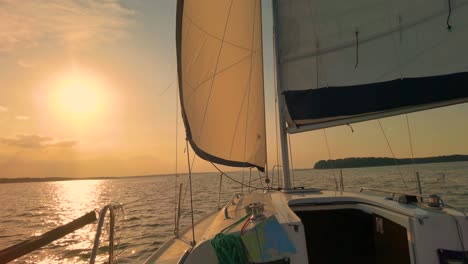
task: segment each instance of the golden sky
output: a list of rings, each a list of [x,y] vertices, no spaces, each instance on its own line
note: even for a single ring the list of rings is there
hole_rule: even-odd
[[[167,173],[175,171],[176,105],[175,0],[103,1],[93,0],[81,1],[71,0],[35,1],[2,0],[0,7],[0,177],[69,177],[122,176]],[[408,115],[415,157],[468,152],[467,104],[454,106]],[[353,125],[354,134],[348,126],[326,129],[332,159],[355,156],[392,156],[377,120]],[[266,91],[269,165],[277,163],[275,135],[271,35],[271,12],[268,0],[264,3],[265,87]],[[324,131],[320,131],[291,135],[294,163],[295,167],[312,167],[317,160],[329,158],[324,138]],[[411,157],[405,115],[380,120],[396,157]],[[184,129],[180,116],[178,135],[179,171],[186,172],[186,158],[184,154]],[[211,166],[199,159],[195,161],[195,171],[211,171]]]

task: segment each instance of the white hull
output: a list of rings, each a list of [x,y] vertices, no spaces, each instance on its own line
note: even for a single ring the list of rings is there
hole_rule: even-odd
[[[434,264],[439,263],[439,250],[460,252],[468,250],[466,244],[462,250],[463,238],[468,238],[468,219],[460,212],[449,208],[433,209],[421,204],[403,204],[384,197],[361,193],[334,191],[296,190],[292,192],[279,192],[255,193],[237,196],[222,209],[205,217],[195,225],[196,243],[194,249],[190,244],[192,237],[191,229],[181,233],[180,238],[172,238],[148,259],[145,263],[218,263],[211,241],[220,231],[236,222],[246,215],[245,206],[254,203],[263,203],[265,217],[274,216],[287,235],[286,240],[294,246],[295,253],[281,252],[281,249],[275,249],[276,257],[280,256],[289,258],[291,263],[340,263],[344,258],[349,263],[415,263]],[[262,220],[248,223],[245,233],[254,228],[263,221]],[[239,234],[244,221],[227,232]],[[266,263],[275,259],[263,259],[262,262]],[[225,219],[226,212],[230,218]]]

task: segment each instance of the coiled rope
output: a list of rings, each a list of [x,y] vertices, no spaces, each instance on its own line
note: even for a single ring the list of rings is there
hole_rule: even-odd
[[[228,234],[219,233],[211,240],[211,244],[215,250],[218,260],[219,264],[237,264],[246,263],[246,260],[244,252],[244,248],[241,240],[239,236]]]

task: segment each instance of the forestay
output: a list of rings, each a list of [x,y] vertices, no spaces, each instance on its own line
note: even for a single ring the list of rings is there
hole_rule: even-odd
[[[255,166],[263,171],[266,159],[264,91],[263,84],[262,33],[261,26],[261,2],[249,0],[178,0],[177,21],[177,53],[179,86],[182,111],[187,137],[192,147],[198,156],[209,161],[230,166],[245,167]]]
[[[275,2],[277,30],[279,84],[287,106],[287,117],[290,133],[344,124],[465,102],[468,100],[468,27],[468,0],[427,0],[421,1],[361,0],[357,1],[319,0],[279,0]]]

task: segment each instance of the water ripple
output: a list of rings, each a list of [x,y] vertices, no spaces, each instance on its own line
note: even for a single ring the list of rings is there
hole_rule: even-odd
[[[8,188],[0,188],[0,198],[3,207],[0,211],[0,249],[22,241],[32,236],[36,236],[111,202],[127,203],[142,199],[127,206],[123,212],[117,212],[115,253],[121,263],[134,263],[147,257],[155,250],[174,232],[174,176],[161,176],[160,177],[106,180],[86,180],[63,182],[48,182],[7,184]],[[468,162],[418,165],[425,193],[436,193],[442,195],[446,203],[461,207],[468,208]],[[43,250],[36,251],[20,259],[19,263],[87,263],[89,258],[97,224],[91,224],[46,246]],[[410,191],[415,191],[416,185],[413,168],[409,166],[400,166],[401,176],[394,167],[343,169],[345,187],[349,190],[358,190],[362,186],[406,191],[405,183]],[[196,220],[217,207],[219,178],[218,174],[194,174],[193,189],[194,213]],[[295,186],[317,187],[331,189],[335,187],[333,177],[339,175],[339,171],[325,170],[296,170],[295,175]],[[190,198],[186,190],[187,176],[180,176],[178,181],[183,183],[181,229],[190,225]],[[222,202],[230,198],[234,192],[240,192],[242,188],[230,181],[224,179],[221,197]],[[109,231],[107,225],[103,231],[98,259],[104,262],[106,258]],[[236,180],[241,180],[242,172],[230,173]],[[259,180],[253,183],[260,185]],[[406,180],[403,184],[402,177]]]

